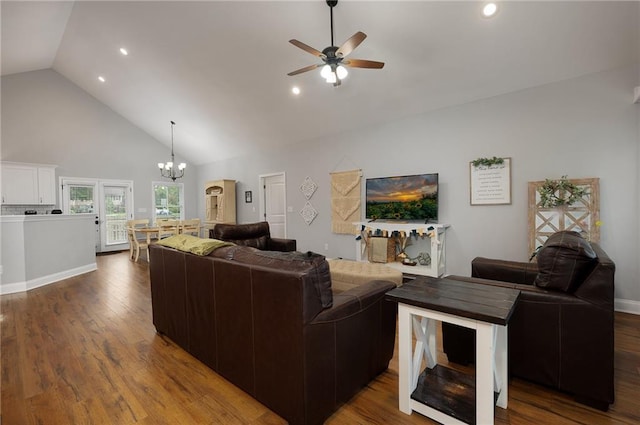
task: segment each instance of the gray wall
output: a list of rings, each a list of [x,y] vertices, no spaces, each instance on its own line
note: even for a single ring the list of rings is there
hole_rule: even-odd
[[[457,274],[470,274],[470,260],[477,255],[518,260],[527,259],[527,182],[567,174],[570,178],[597,177],[601,178],[601,244],[618,264],[616,298],[627,300],[640,312],[640,286],[638,280],[640,229],[636,220],[639,215],[640,106],[631,104],[632,87],[640,86],[640,71],[636,65],[521,91],[411,117],[404,120],[312,141],[271,152],[257,152],[253,155],[198,167],[189,166],[185,180],[186,215],[204,217],[203,187],[205,181],[221,178],[238,179],[238,222],[259,221],[258,175],[283,171],[287,174],[287,202],[294,210],[287,220],[288,236],[297,239],[301,250],[312,250],[334,257],[353,258],[355,253],[354,237],[330,233],[329,172],[361,167],[366,177],[432,172],[440,173],[440,222],[452,224],[447,237],[447,272]],[[166,159],[170,150],[52,70],[45,70],[2,77],[2,160],[57,164],[56,175],[134,180],[136,208],[151,208],[150,182],[158,179],[155,163]],[[469,206],[469,160],[495,155],[512,158],[512,204],[504,206]],[[306,201],[297,188],[308,174],[319,186],[311,201],[320,214],[309,227],[304,223],[298,213]],[[254,190],[254,203],[244,204],[244,190]]]
[[[331,234],[329,172],[360,168],[366,177],[438,172],[440,181],[440,201],[439,222],[452,224],[447,233],[447,273],[469,275],[471,258],[481,256],[517,260],[528,260],[527,182],[566,175],[570,178],[599,177],[601,190],[601,244],[617,264],[616,297],[627,301],[640,313],[640,288],[638,284],[639,234],[638,220],[639,212],[639,105],[631,104],[633,88],[640,85],[639,68],[635,65],[495,97],[408,118],[404,120],[299,144],[288,148],[199,166],[198,183],[200,189],[206,180],[225,178],[238,180],[238,222],[258,221],[258,174],[285,171],[287,179],[287,203],[295,210],[287,218],[288,236],[297,239],[300,250],[311,250],[333,257],[355,258],[354,237]],[[495,156],[512,157],[512,204],[500,206],[469,206],[469,160]],[[320,186],[310,201],[319,212],[319,217],[308,227],[298,213],[306,201],[298,189],[305,176],[309,176]],[[244,190],[254,190],[254,204],[245,204],[243,197]],[[199,211],[204,211],[203,200],[199,199]]]
[[[132,180],[134,184],[134,205],[136,218],[150,218],[152,203],[151,181],[162,181],[157,166],[157,162],[164,162],[170,158],[170,148],[162,144],[53,70],[33,71],[1,77],[2,97],[1,159],[7,161],[56,164],[56,183],[59,176],[110,179]],[[181,179],[185,186],[185,218],[198,217],[197,209],[196,170],[189,163],[185,178]],[[170,126],[167,121],[167,134],[170,135]],[[144,213],[137,212],[141,208],[147,209]],[[178,155],[177,162],[184,161]]]

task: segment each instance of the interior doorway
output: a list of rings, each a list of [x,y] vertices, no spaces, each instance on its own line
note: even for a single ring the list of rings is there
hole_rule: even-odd
[[[271,236],[277,238],[286,238],[286,216],[287,212],[286,203],[286,176],[284,172],[261,175],[259,176],[260,192],[260,197],[259,201],[260,207],[260,215],[261,219],[269,223],[270,231]]]

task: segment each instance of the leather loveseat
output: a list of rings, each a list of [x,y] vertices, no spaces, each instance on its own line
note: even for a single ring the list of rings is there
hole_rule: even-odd
[[[271,238],[269,223],[265,221],[256,223],[234,225],[230,224],[216,224],[214,228],[210,230],[210,238],[231,242],[237,245],[250,246],[262,250],[287,252],[296,250],[296,240],[292,239],[276,238]]]
[[[321,424],[335,411],[375,377],[386,369],[394,351],[397,307],[384,299],[385,293],[396,286],[391,282],[375,280],[340,293],[332,293],[328,263],[323,256],[311,253],[262,251],[247,246],[228,246],[216,249],[207,256],[201,256],[158,245],[150,245],[150,268],[153,321],[158,333],[163,334],[218,373],[292,424]]]
[[[537,255],[537,263],[527,263],[480,258],[472,260],[472,278],[455,277],[480,284],[508,287],[522,291],[508,328],[509,367],[511,375],[525,379],[570,393],[580,402],[605,411],[614,400],[614,281],[615,265],[598,244],[588,242],[574,232],[563,231],[551,235]],[[465,364],[473,361],[475,338],[474,331],[443,323],[443,348],[450,361]]]

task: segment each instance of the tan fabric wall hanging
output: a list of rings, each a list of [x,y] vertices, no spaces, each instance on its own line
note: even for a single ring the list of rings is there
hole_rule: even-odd
[[[352,223],[360,221],[361,217],[361,182],[362,170],[356,170],[337,172],[331,173],[331,198],[332,220],[332,232],[339,234],[350,234],[352,235],[359,234],[360,229]]]

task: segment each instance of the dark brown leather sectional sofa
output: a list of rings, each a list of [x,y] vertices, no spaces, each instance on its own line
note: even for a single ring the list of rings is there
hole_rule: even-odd
[[[375,377],[386,369],[393,354],[396,328],[396,304],[384,300],[384,294],[396,285],[385,281],[374,281],[341,293],[331,293],[329,266],[323,256],[308,253],[261,251],[247,246],[234,246],[219,248],[207,256],[200,256],[153,244],[150,248],[150,270],[154,325],[158,331],[292,424],[320,424]]]
[[[521,294],[508,328],[509,360],[509,374],[573,394],[578,401],[605,411],[614,400],[614,283],[615,265],[598,244],[588,242],[573,232],[558,232],[550,237],[538,254],[538,263],[529,263],[480,258],[472,261],[472,278],[455,277],[481,284],[510,287],[521,290]],[[449,324],[443,324],[443,348],[450,361],[465,364],[474,361],[475,332]]]

